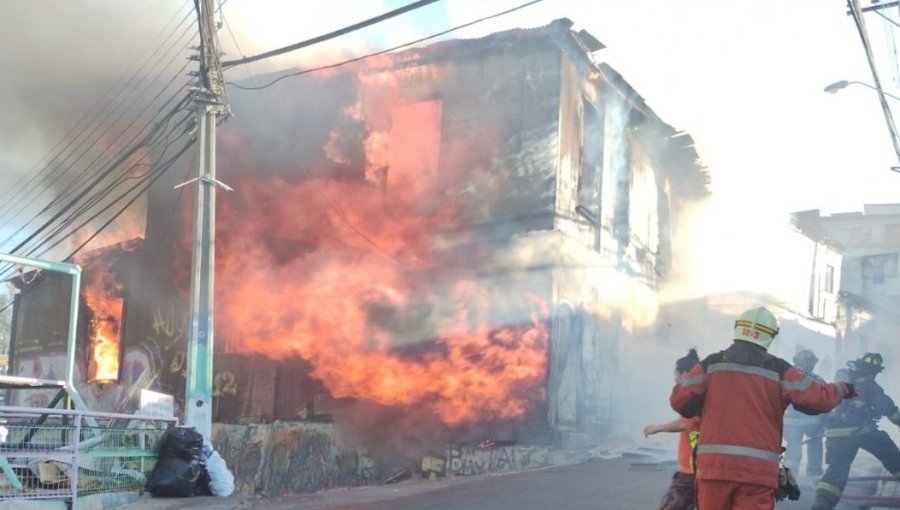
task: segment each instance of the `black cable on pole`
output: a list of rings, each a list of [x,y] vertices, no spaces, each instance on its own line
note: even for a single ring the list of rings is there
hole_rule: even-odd
[[[74,199],[57,212],[39,228],[12,249],[10,253],[15,253],[21,249],[38,235],[45,230],[88,194],[90,190],[100,182],[116,168],[144,146],[142,143],[137,143],[121,153],[114,163],[105,172],[91,180],[91,182],[80,191]]]
[[[68,184],[67,189],[62,192],[48,204],[47,208],[52,207],[72,194],[81,183],[97,173],[99,169],[90,174],[91,169],[102,161],[105,155],[101,153],[77,176]],[[127,147],[128,144],[133,142],[151,125],[157,125],[165,120],[155,120],[157,116],[167,109],[170,103],[179,97],[180,93],[189,86],[185,83],[163,102],[152,117],[142,126],[134,132],[130,139],[126,139],[123,146]],[[129,132],[139,120],[155,103],[164,91],[168,89],[187,67],[190,63],[186,62],[184,66],[176,72],[160,92],[155,95],[147,105],[138,112],[136,117],[121,130],[120,134],[113,139],[112,143],[118,141],[120,137]],[[112,157],[107,157],[106,162],[111,161]],[[186,100],[182,96],[181,105]],[[158,127],[152,127],[154,131]]]
[[[122,200],[128,197],[133,191],[138,190],[119,211],[99,228],[74,252],[69,255],[65,260],[69,260],[76,253],[100,233],[126,210],[132,204],[166,171],[170,168],[173,163],[193,144],[194,140],[191,140],[173,156],[166,160],[156,169],[145,175],[145,177],[134,184],[102,209],[98,211],[64,236],[44,248],[37,258],[41,258],[46,253],[57,246],[83,228],[87,226]],[[166,148],[176,142],[172,141]]]
[[[381,22],[439,1],[440,0],[420,0],[402,7],[337,30],[324,34],[284,47],[253,56],[229,61],[222,62],[222,68],[235,66],[269,58],[326,41]]]
[[[27,249],[27,255],[31,255],[58,236],[62,234],[65,230],[82,216],[90,213],[93,208],[101,202],[124,182],[122,176],[118,176],[115,183],[103,190],[93,193],[87,198],[87,202],[68,214],[65,218],[60,219],[59,213],[63,213],[80,202],[78,198],[71,202],[53,218],[47,222],[28,239],[15,248],[17,254]],[[155,150],[156,142],[149,140],[156,134],[152,134],[135,147],[138,149],[145,148],[150,151]],[[107,174],[117,168],[119,164],[124,163],[132,156],[127,154],[108,170]],[[170,129],[165,141],[169,139],[174,129],[191,117],[187,115]],[[43,235],[41,239],[34,239],[34,235],[56,224],[56,227],[48,233]],[[183,130],[181,135],[186,134],[188,130]],[[166,148],[172,144],[167,143]],[[117,197],[114,201],[121,200]],[[70,233],[64,237],[70,237]],[[153,173],[149,172],[145,176]]]
[[[877,10],[874,12],[885,20],[892,24],[896,27],[900,27],[900,23],[886,15]]]
[[[64,213],[73,207],[94,187],[98,185],[120,165],[132,155],[142,148],[147,141],[152,139],[159,128],[160,120],[151,131],[143,136],[140,142],[134,143],[146,127],[137,132],[123,149],[113,157],[112,164],[99,168],[91,174],[84,174],[80,176],[90,181],[83,186],[71,186],[71,192],[76,192],[77,196],[66,205],[49,220],[13,249],[10,253],[15,253],[36,237],[41,232],[51,226]],[[34,220],[50,210],[60,197],[59,196],[40,212],[0,243],[0,246],[7,244],[23,231],[25,227]],[[164,116],[163,120],[174,115],[185,106],[190,96],[186,96]],[[60,195],[70,195],[70,191],[64,191]],[[163,108],[176,96],[172,96],[164,105]],[[92,166],[100,159],[99,155],[90,166]]]
[[[67,233],[41,252],[41,256],[64,240],[72,236],[76,232],[90,223],[105,212],[116,203],[126,197],[135,189],[159,172],[159,167],[166,167],[175,161],[169,159],[158,165],[153,165],[150,171],[145,174],[141,178],[137,179],[137,183],[121,193],[87,220],[73,230]],[[31,247],[24,256],[32,256],[51,241],[79,218],[90,211],[86,210],[76,215],[70,215],[57,229],[38,244]],[[178,124],[175,125],[165,140],[166,144],[163,150],[162,157],[164,157],[169,147],[186,136],[190,136],[192,144],[193,137],[189,135],[187,131],[182,131],[175,140],[169,141],[172,132]],[[105,193],[107,195],[113,190],[111,189]],[[142,189],[139,193],[143,193]]]
[[[62,260],[69,261],[76,255],[91,241],[98,235],[125,211],[129,207],[167,171],[171,168],[175,161],[194,144],[194,140],[190,140],[177,154],[168,160],[162,170],[146,184],[146,186],[117,212],[114,216],[110,218],[94,233],[71,252]],[[11,307],[27,294],[33,289],[38,287],[32,286],[17,294],[10,302],[0,309],[0,315]],[[9,278],[8,274],[2,278]]]
[[[322,70],[335,68],[367,59],[376,56],[382,55],[451,33],[458,30],[474,25],[478,23],[499,17],[538,3],[544,0],[532,0],[532,1],[504,11],[468,22],[434,34],[412,41],[383,50],[346,60],[333,64],[316,67],[283,75],[263,85],[257,86],[243,86],[233,82],[226,82],[226,84],[242,90],[258,90],[266,88],[286,78],[298,76]]]
[[[875,63],[873,53],[869,42],[865,24],[858,0],[847,0],[848,6],[850,8],[856,27],[861,39],[875,86],[882,108],[887,126],[898,161],[900,164],[900,141],[890,108],[882,86],[880,80]]]
[[[77,163],[88,154],[89,150],[95,146],[99,140],[103,139],[129,111],[131,107],[120,109],[125,103],[121,103],[112,109],[108,115],[97,124],[93,128],[74,149],[62,159],[55,159],[56,169],[47,174],[40,184],[46,183],[46,187],[51,187],[67,174],[76,173],[75,178],[66,184],[65,188],[39,212],[31,217],[19,230],[31,223],[47,210],[73,190],[77,189],[78,181],[86,179],[93,166],[110,157],[102,151],[84,168],[76,168]],[[108,143],[113,144],[123,136],[153,104],[160,96],[184,71],[189,63],[187,61],[157,94],[150,101],[125,128],[120,128],[117,135]],[[39,189],[35,187],[32,192],[21,198],[17,209],[0,215],[5,216],[5,220],[0,223],[0,228],[8,225],[16,218],[44,192],[33,195]],[[150,85],[157,79],[162,77],[162,73],[178,58],[176,54],[154,78],[146,80],[147,85],[140,91],[140,95],[150,90]],[[109,118],[118,112],[114,120]],[[47,178],[56,175],[48,183]],[[104,128],[103,123],[108,123]],[[190,44],[189,40],[185,46]]]
[[[129,177],[129,171],[143,163],[135,163],[121,172],[114,180],[106,185],[104,189],[98,191],[51,232],[35,246],[31,248],[26,256],[30,256],[43,246],[62,234],[66,234],[61,239],[67,238],[88,225],[110,206],[109,205],[74,229],[65,233],[67,229],[79,218],[89,212],[128,180],[137,180],[138,184],[153,173],[153,170],[140,177]],[[155,151],[158,143],[164,143],[160,157],[164,158],[169,147],[176,142],[170,140],[172,132],[191,118],[190,113],[165,131],[166,135],[165,140],[148,142],[146,148],[148,153],[141,160],[145,160],[150,157],[149,152]],[[128,190],[118,197],[114,199],[112,203],[117,202],[131,190]],[[43,253],[59,244],[58,240],[47,249]],[[153,166],[147,163],[142,166]]]
[[[4,215],[15,202],[6,200],[14,196],[27,203],[28,199],[24,194],[30,195],[43,184],[54,172],[51,168],[52,163],[56,163],[56,170],[63,168],[63,164],[69,156],[61,160],[59,159],[85,132],[98,117],[104,116],[99,125],[106,121],[114,112],[106,113],[116,102],[123,92],[129,89],[134,81],[139,78],[144,70],[160,50],[191,15],[190,11],[175,27],[164,41],[151,52],[141,65],[137,67],[130,77],[113,84],[110,88],[88,111],[54,146],[44,157],[27,172],[31,177],[24,176],[18,182],[7,189],[0,200],[0,215]],[[76,150],[96,131],[96,127],[79,144]],[[36,171],[46,159],[46,165],[42,170]],[[40,182],[35,182],[42,174],[46,174]],[[178,13],[166,23],[170,25]]]

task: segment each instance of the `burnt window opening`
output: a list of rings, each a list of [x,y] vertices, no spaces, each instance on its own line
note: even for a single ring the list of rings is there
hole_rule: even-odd
[[[890,254],[881,254],[862,257],[861,262],[862,277],[877,284],[884,283],[886,278],[897,276],[897,253]]]
[[[385,177],[385,186],[387,190],[401,192],[415,192],[421,190],[421,186],[438,186],[442,126],[443,102],[440,98],[430,100],[404,104],[393,108],[389,138],[389,145],[387,157],[388,167]]]
[[[596,230],[595,243],[595,249],[599,250],[599,223],[601,204],[603,152],[604,142],[604,120],[603,115],[594,104],[583,98],[582,105],[582,136],[580,150],[580,159],[581,165],[577,185],[577,199],[576,212],[587,219]]]
[[[824,291],[828,293],[834,293],[834,266],[829,264],[825,266],[824,285]]]
[[[103,384],[118,382],[122,363],[122,326],[124,315],[124,297],[108,298],[101,305],[94,301],[92,306],[88,300],[90,310],[89,314],[88,333],[89,342],[88,347],[87,382]]]
[[[120,378],[122,359],[122,336],[125,305],[125,294],[123,285],[119,278],[114,262],[107,256],[96,258],[85,264],[84,278],[81,290],[81,300],[85,309],[87,342],[86,346],[87,362],[86,383],[106,384],[117,382]]]

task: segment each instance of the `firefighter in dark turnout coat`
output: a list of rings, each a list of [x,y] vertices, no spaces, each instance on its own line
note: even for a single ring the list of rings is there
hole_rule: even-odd
[[[883,370],[883,357],[877,353],[867,353],[848,363],[848,369],[839,370],[836,378],[854,385],[858,394],[857,398],[843,403],[826,417],[826,460],[828,468],[816,487],[816,495],[812,510],[829,510],[835,507],[841,497],[849,476],[851,465],[860,448],[877,458],[890,473],[900,479],[900,451],[885,431],[877,429],[877,421],[884,416],[900,427],[900,410],[875,380],[875,376]]]
[[[770,510],[774,508],[776,488],[779,484],[780,462],[784,411],[789,403],[808,413],[825,412],[837,406],[843,398],[853,396],[853,385],[844,383],[826,383],[813,379],[787,362],[768,353],[767,349],[778,332],[777,322],[773,314],[763,306],[745,311],[735,323],[734,342],[728,349],[708,356],[674,387],[670,399],[673,409],[686,417],[701,416],[696,468],[698,510]]]
[[[810,477],[818,477],[822,475],[823,464],[824,422],[824,415],[811,415],[800,412],[791,406],[787,410],[784,416],[784,438],[787,444],[787,449],[784,454],[785,464],[793,473],[798,473],[805,441],[807,457],[806,475]],[[814,373],[815,366],[819,360],[815,353],[809,349],[804,349],[797,352],[793,358],[795,366],[816,380],[823,381],[825,380]]]

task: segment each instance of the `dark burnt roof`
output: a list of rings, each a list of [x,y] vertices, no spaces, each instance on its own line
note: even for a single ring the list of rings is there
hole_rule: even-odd
[[[541,49],[560,51],[572,61],[586,79],[596,81],[601,89],[619,95],[630,108],[630,125],[648,135],[668,142],[656,150],[655,157],[657,170],[669,175],[682,197],[698,199],[709,195],[710,176],[696,149],[694,140],[689,134],[677,130],[662,120],[649,106],[644,99],[616,70],[606,63],[596,63],[592,55],[605,46],[587,31],[572,31],[573,22],[566,18],[560,18],[540,27],[530,28],[517,28],[494,33],[475,39],[458,39],[439,42],[425,47],[406,50],[390,54],[389,63],[374,66],[375,70],[421,64],[426,61],[431,63],[449,60],[459,60],[499,52],[525,52]]]

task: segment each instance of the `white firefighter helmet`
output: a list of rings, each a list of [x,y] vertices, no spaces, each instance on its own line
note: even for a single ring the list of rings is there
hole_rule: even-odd
[[[735,321],[734,334],[734,339],[753,343],[762,347],[768,349],[777,334],[779,330],[776,318],[769,310],[764,307],[757,307],[746,311]]]

